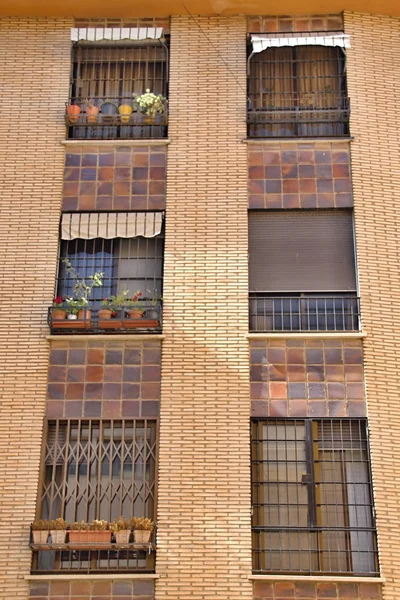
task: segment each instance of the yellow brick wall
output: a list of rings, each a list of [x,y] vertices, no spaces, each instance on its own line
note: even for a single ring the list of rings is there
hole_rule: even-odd
[[[60,141],[65,134],[63,116],[68,93],[70,53],[69,22],[64,19],[0,19],[0,70],[2,82],[0,89],[0,273],[2,309],[0,313],[1,380],[0,389],[0,599],[8,600],[27,597],[27,585],[23,578],[30,570],[30,551],[28,546],[29,524],[34,517],[42,426],[46,394],[48,347],[46,340],[46,307],[52,299],[56,264],[59,214],[61,199],[64,151]]]
[[[168,162],[164,300],[165,304],[162,372],[158,518],[156,598],[173,600],[248,599],[252,597],[251,585],[247,577],[251,573],[250,529],[249,419],[250,415],[247,330],[247,176],[246,147],[241,141],[246,137],[246,18],[200,17],[173,17],[171,27],[170,116]]]
[[[351,100],[351,133],[355,139],[352,145],[352,167],[359,276],[363,323],[368,336],[364,343],[366,379],[376,505],[382,574],[387,580],[384,590],[384,600],[398,600],[400,587],[400,549],[399,512],[400,458],[399,442],[400,438],[399,318],[400,314],[399,294],[400,218],[400,140],[399,136],[400,106],[398,83],[400,76],[400,19],[345,13],[345,29],[352,37],[352,48],[347,51],[348,63],[347,73],[349,93]]]

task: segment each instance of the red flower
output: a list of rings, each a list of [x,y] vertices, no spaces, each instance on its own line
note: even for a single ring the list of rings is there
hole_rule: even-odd
[[[64,300],[63,297],[59,296],[58,296],[54,298],[53,303],[56,304],[62,304]]]

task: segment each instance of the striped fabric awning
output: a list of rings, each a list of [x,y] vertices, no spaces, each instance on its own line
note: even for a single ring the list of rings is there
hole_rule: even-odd
[[[350,36],[343,33],[332,33],[328,34],[324,33],[319,34],[313,33],[299,33],[283,34],[254,34],[250,35],[254,53],[258,53],[268,48],[275,47],[309,45],[321,45],[331,47],[337,46],[344,48],[350,48]]]
[[[103,213],[63,213],[61,223],[61,239],[66,240],[103,238],[103,239],[144,237],[149,238],[155,237],[161,232],[164,212],[138,212],[120,213],[116,212],[108,213]]]
[[[94,42],[106,40],[109,41],[132,40],[136,41],[150,39],[156,40],[162,38],[163,28],[161,27],[144,27],[136,28],[124,27],[114,28],[105,27],[101,28],[71,28],[71,40],[76,42],[79,41],[90,41]]]

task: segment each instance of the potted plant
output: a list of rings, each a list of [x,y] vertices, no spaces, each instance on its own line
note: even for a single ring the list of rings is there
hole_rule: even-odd
[[[132,527],[134,531],[134,537],[135,543],[149,543],[152,532],[154,528],[154,523],[151,519],[143,517],[139,518],[133,517],[132,520]]]
[[[109,527],[109,523],[105,520],[93,520],[89,525],[87,533],[88,535],[88,542],[95,543],[111,543],[111,537],[112,533]]]
[[[149,298],[150,308],[146,308],[143,315],[144,319],[148,320],[157,321],[158,325],[159,317],[159,312],[157,307],[161,299],[157,294],[157,290],[154,288],[153,293],[150,289],[145,291],[149,293]]]
[[[122,516],[117,520],[113,521],[110,526],[112,532],[113,532],[116,539],[116,543],[121,544],[128,544],[131,532],[131,520],[126,520]]]
[[[52,544],[64,544],[65,542],[67,530],[67,522],[62,518],[58,518],[50,522],[50,533],[52,540]]]
[[[73,324],[73,328],[79,326],[84,327],[89,326],[92,315],[92,311],[88,306],[89,298],[90,298],[95,287],[101,287],[103,284],[102,278],[104,277],[104,272],[96,272],[88,277],[88,282],[85,278],[80,278],[79,274],[76,269],[72,265],[69,259],[65,258],[63,262],[66,266],[66,270],[69,275],[75,282],[73,289],[73,297],[66,299],[65,302],[68,308],[68,314],[67,318],[71,320],[75,320],[79,319],[80,324]]]
[[[157,95],[151,92],[150,89],[146,89],[145,93],[140,95],[133,94],[134,102],[136,106],[138,111],[144,114],[144,122],[147,124],[153,124],[157,114],[162,114],[166,113],[168,100],[161,94]]]
[[[64,299],[60,296],[56,296],[53,301],[52,306],[53,308],[51,312],[51,317],[52,321],[59,320],[65,320],[66,316],[67,310],[64,306]]]
[[[71,104],[67,106],[67,113],[70,123],[75,123],[78,121],[81,110],[81,109],[78,105],[74,104]]]
[[[33,544],[46,544],[49,535],[50,527],[50,521],[46,520],[35,520],[32,524]]]
[[[132,114],[133,108],[131,104],[124,103],[126,104],[121,104],[118,108],[118,113],[119,111],[121,123],[129,123],[131,112]]]
[[[122,319],[117,320],[118,312],[122,310],[126,306],[127,302],[126,297],[130,290],[125,290],[117,295],[112,295],[107,298],[104,298],[100,303],[102,308],[98,311],[99,327],[102,328],[110,328],[117,329],[122,327]],[[110,322],[112,318],[114,320]]]
[[[125,305],[127,309],[127,314],[130,319],[141,319],[143,315],[143,310],[140,304],[140,298],[142,297],[142,293],[138,290],[132,299],[127,299]]]
[[[72,523],[69,533],[69,543],[78,543],[80,544],[88,542],[87,534],[89,526],[85,521],[81,521]]]
[[[88,100],[86,103],[86,119],[89,124],[94,124],[96,123],[99,111],[99,107],[95,105],[92,101]]]
[[[118,113],[118,111],[117,106],[108,99],[106,99],[106,100],[101,106],[101,113],[103,117],[103,121],[107,123],[111,122],[112,123],[113,122],[115,117]]]

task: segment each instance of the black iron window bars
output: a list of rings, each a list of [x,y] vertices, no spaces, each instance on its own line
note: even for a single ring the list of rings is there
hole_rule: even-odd
[[[318,420],[267,419],[252,421],[253,568],[255,573],[339,574],[376,576],[379,572],[366,421],[357,419],[347,420],[324,419]]]

